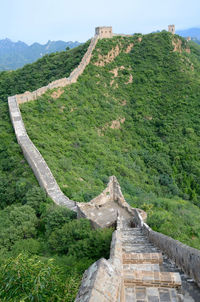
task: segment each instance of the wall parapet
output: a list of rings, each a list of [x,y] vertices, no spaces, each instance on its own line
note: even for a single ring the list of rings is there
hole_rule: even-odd
[[[135,214],[134,218],[137,225],[142,228],[143,232],[144,232],[151,242],[158,246],[161,250],[167,254],[169,258],[173,260],[176,264],[179,267],[187,274],[196,281],[199,287],[200,285],[200,251],[197,249],[188,246],[166,235],[157,232],[152,230],[143,220],[137,209],[134,209]]]
[[[8,98],[9,110],[12,123],[14,128],[18,143],[23,151],[24,156],[32,169],[40,185],[40,186],[44,188],[48,196],[57,204],[62,206],[66,206],[70,209],[76,211],[76,202],[72,201],[67,197],[63,193],[60,189],[51,171],[39,151],[32,142],[29,137],[26,131],[21,115],[20,109],[15,96]]]
[[[115,302],[122,301],[121,297],[123,294],[123,279],[121,273],[123,269],[122,248],[121,233],[122,219],[118,212],[117,223],[117,229],[113,232],[111,244],[110,249],[110,258],[107,260],[102,258],[90,266],[85,272],[83,276],[81,285],[78,292],[75,302]]]
[[[76,82],[78,78],[83,72],[85,68],[89,63],[91,58],[92,52],[95,47],[99,37],[95,36],[91,41],[87,51],[83,57],[78,67],[71,72],[69,78],[65,78],[54,81],[47,85],[32,92],[26,92],[22,94],[8,97],[8,103],[10,116],[16,136],[19,145],[20,145],[23,152],[24,156],[32,169],[40,185],[40,186],[44,188],[47,194],[56,204],[60,205],[65,206],[74,211],[77,211],[77,207],[76,202],[69,199],[68,197],[64,195],[57,183],[52,173],[44,159],[37,148],[35,146],[30,139],[27,133],[24,125],[19,107],[19,104],[30,101],[36,99],[43,94],[49,89],[51,89],[65,86]]]
[[[50,83],[46,86],[44,86],[32,92],[27,91],[23,94],[19,94],[15,96],[18,104],[20,104],[33,100],[35,100],[46,92],[47,90],[57,88],[64,87],[71,84],[76,82],[78,78],[83,72],[85,68],[89,63],[91,58],[92,52],[94,49],[99,38],[99,36],[96,36],[92,38],[89,46],[79,65],[72,71],[68,78],[64,78],[56,80]]]

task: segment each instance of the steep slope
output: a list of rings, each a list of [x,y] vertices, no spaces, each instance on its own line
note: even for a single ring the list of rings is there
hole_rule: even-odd
[[[78,65],[88,47],[88,43],[84,44],[75,49],[68,51],[49,55],[37,61],[36,63],[28,65],[21,69],[11,72],[4,72],[0,73],[0,207],[2,208],[10,204],[22,201],[29,190],[31,191],[33,186],[38,186],[37,182],[34,177],[33,173],[24,159],[19,146],[16,141],[16,138],[9,117],[7,101],[8,96],[23,92],[26,90],[32,91],[42,85],[48,84],[50,80],[54,80],[69,75],[72,70]]]
[[[7,39],[0,40],[0,71],[13,70],[24,66],[25,64],[32,63],[46,54],[49,54],[58,51],[64,51],[67,47],[72,48],[76,47],[81,43],[76,42],[68,41],[70,42],[58,41],[48,41],[46,44],[42,45],[38,43],[34,43],[30,46],[25,43],[21,41],[16,42],[12,42],[10,39],[6,38]]]
[[[0,72],[0,101],[7,101],[7,97],[13,95],[17,93],[22,93],[28,90],[31,91],[46,85],[50,82],[64,77],[68,77],[72,70],[77,67],[88,47],[89,41],[84,44],[70,50],[58,53],[54,53],[47,55],[40,59],[36,62],[32,64],[28,64],[22,68],[15,71]]]
[[[154,224],[154,229],[161,230],[171,236],[199,248],[199,226],[198,219],[199,209],[188,202],[179,199],[189,199],[198,206],[200,190],[198,180],[200,172],[198,147],[199,133],[199,114],[198,110],[200,71],[199,57],[194,50],[190,50],[185,40],[165,32],[145,36],[123,37],[116,37],[99,41],[90,64],[77,83],[61,91],[62,95],[58,99],[56,92],[49,91],[37,101],[25,104],[21,107],[26,127],[31,138],[44,157],[65,194],[70,198],[79,201],[88,201],[102,190],[109,175],[115,174],[119,180],[126,198],[131,203],[149,211],[149,222]],[[162,198],[177,196],[173,202]],[[179,223],[181,227],[177,225],[176,212],[179,216]],[[181,211],[186,215],[180,216]]]

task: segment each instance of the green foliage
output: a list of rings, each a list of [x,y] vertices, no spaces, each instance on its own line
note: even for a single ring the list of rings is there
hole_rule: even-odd
[[[32,193],[33,187],[38,186],[31,169],[28,165],[23,156],[20,147],[17,142],[9,116],[7,101],[7,97],[18,93],[22,93],[28,90],[32,91],[42,86],[46,85],[51,81],[68,76],[73,69],[78,65],[88,46],[88,42],[76,48],[65,52],[51,54],[44,57],[33,64],[27,65],[21,69],[11,72],[1,72],[0,75],[0,208],[2,208],[13,203],[20,202],[24,200],[26,193],[30,197]],[[30,189],[30,195],[28,192]]]
[[[79,219],[65,224],[60,228],[54,231],[50,236],[48,242],[51,249],[55,252],[61,254],[67,254],[73,256],[77,258],[85,258],[97,260],[104,255],[104,257],[109,258],[109,250],[113,229],[108,229],[92,230],[89,220],[83,219]]]
[[[75,243],[76,241],[84,239],[88,237],[88,233],[90,232],[91,228],[89,220],[83,219],[78,219],[80,220],[75,220],[70,223],[66,223],[62,228],[57,230],[53,232],[49,238],[48,242],[50,246],[50,248],[56,252],[65,254],[68,253],[68,252],[70,245]]]
[[[6,260],[4,264],[1,268],[0,275],[0,298],[2,302],[21,301],[63,301],[70,302],[75,298],[74,293],[79,285],[80,281],[80,277],[75,273],[74,276],[68,277],[66,286],[65,282],[62,278],[62,271],[52,263],[52,258],[47,261],[41,261],[37,256],[31,257],[21,254],[16,258],[11,258]],[[68,291],[71,287],[71,289],[68,293]]]
[[[77,83],[64,88],[64,93],[56,100],[52,98],[52,90],[48,92],[36,101],[21,105],[24,121],[30,137],[43,155],[64,193],[73,200],[87,202],[102,191],[110,175],[116,175],[120,183],[126,199],[131,205],[145,209],[148,213],[148,222],[153,228],[194,247],[200,248],[199,230],[200,198],[199,178],[200,174],[199,155],[199,140],[200,132],[199,121],[200,47],[191,45],[191,54],[186,52],[188,45],[181,39],[181,52],[174,51],[174,44],[179,45],[179,37],[164,32],[143,36],[138,34],[131,37],[117,37],[99,40],[91,61]],[[83,271],[96,259],[108,256],[112,230],[92,230],[88,220],[74,220],[74,215],[66,209],[51,205],[45,195],[38,187],[30,169],[24,160],[15,139],[8,115],[7,105],[0,103],[0,196],[2,210],[0,214],[0,238],[2,242],[0,250],[0,263],[3,263],[3,257],[15,256],[20,252],[29,254],[30,264],[26,258],[23,268],[27,266],[30,278],[37,275],[32,268],[32,255],[38,254],[38,261],[44,262],[43,257],[54,258],[56,265],[54,276],[60,276],[60,268],[63,273],[63,280],[67,280],[67,287],[62,287],[62,281],[58,281],[60,288],[56,302],[68,295],[64,301],[73,301]],[[71,69],[74,62],[80,61],[80,48],[76,51],[67,51],[69,61],[65,67],[59,54],[52,56],[52,73],[50,66],[51,56],[14,73],[0,73],[0,94],[2,99],[17,92],[34,89],[46,84],[50,79],[66,76],[62,71]],[[106,63],[108,51],[119,48],[119,54],[111,61]],[[15,282],[9,281],[11,293],[15,289],[21,299],[21,295],[15,287]],[[103,57],[105,66],[93,65]],[[22,206],[8,206],[15,202],[26,204]],[[14,207],[18,208],[15,215],[10,215]],[[131,51],[127,53],[127,47],[134,44]],[[30,285],[29,294],[36,291]],[[9,265],[16,261],[14,257]],[[7,296],[0,296],[1,300]]]
[[[15,72],[5,73],[0,73],[0,205],[1,209],[0,214],[0,262],[1,266],[0,279],[1,286],[0,291],[0,301],[7,301],[74,301],[80,282],[83,273],[93,261],[100,257],[107,257],[109,248],[112,230],[106,232],[105,236],[97,235],[96,231],[92,231],[89,222],[85,220],[81,223],[83,228],[80,232],[80,239],[72,229],[78,225],[74,222],[75,214],[67,209],[53,205],[42,189],[38,185],[29,166],[26,162],[17,143],[9,117],[7,104],[2,102],[9,95],[35,89],[55,79],[66,76],[76,67],[87,48],[88,43],[72,51],[68,49],[67,53],[51,55],[35,63]],[[79,243],[87,237],[84,233],[84,228],[90,235],[91,244],[97,247],[96,240],[101,247],[92,254],[89,246],[84,246],[84,252],[80,256],[73,251],[73,256],[69,254],[55,253],[47,243],[50,235],[62,229],[67,224],[70,231],[71,246],[76,243],[77,237]],[[37,109],[41,112],[45,112],[48,106],[40,104]],[[72,163],[64,158],[62,164],[65,169]],[[55,258],[56,265],[52,267],[49,259]],[[84,198],[90,199],[91,195],[84,192]],[[92,232],[94,232],[94,236],[92,244]],[[62,241],[59,247],[62,251]],[[106,182],[105,176],[102,182]],[[50,97],[50,102],[54,101]],[[47,279],[47,284],[43,278]],[[18,257],[19,253],[23,254]]]
[[[143,36],[121,37],[99,40],[91,62],[77,83],[66,88],[61,97],[55,101],[51,100],[51,91],[36,101],[21,105],[24,120],[30,136],[43,155],[54,174],[64,193],[72,199],[79,201],[87,201],[102,191],[104,187],[104,180],[113,174],[117,176],[128,199],[132,197],[133,186],[148,193],[153,192],[158,195],[171,197],[178,195],[200,205],[200,187],[198,181],[200,175],[198,143],[200,133],[198,124],[199,118],[198,106],[199,94],[199,75],[200,65],[195,51],[190,54],[186,52],[188,46],[185,40],[165,32]],[[107,53],[118,45],[120,54],[111,62],[102,67],[92,64],[98,61],[99,56],[106,57]],[[119,129],[112,129],[112,121],[122,121]],[[175,45],[181,45],[181,53],[173,51]],[[130,44],[135,44],[131,52],[127,54],[126,49]],[[127,83],[132,75],[133,82]],[[117,76],[112,73],[117,68]]]
[[[0,278],[0,301],[65,301],[67,302],[74,301],[81,279],[83,273],[93,262],[102,257],[108,257],[111,238],[113,229],[99,230],[92,230],[89,220],[84,219],[76,220],[74,213],[65,208],[54,205],[48,205],[42,215],[37,218],[34,209],[27,205],[21,206],[12,205],[8,207],[0,212],[0,263],[1,267]]]
[[[13,42],[8,39],[0,40],[0,71],[5,70],[13,70],[24,66],[25,64],[34,62],[42,56],[46,54],[49,54],[53,52],[63,51],[64,49],[68,50],[79,45],[81,43],[77,42],[52,41],[48,41],[46,44],[42,45],[38,43],[35,43],[29,46],[23,42],[17,41],[19,42]]]
[[[114,174],[118,179],[128,202],[134,205],[135,199],[139,198],[138,208],[148,203],[148,199],[153,204],[152,198],[163,197],[185,199],[196,205],[200,206],[200,188],[198,180],[200,176],[199,153],[199,138],[200,134],[199,119],[199,102],[200,66],[198,46],[191,46],[191,54],[187,53],[188,45],[184,39],[165,32],[146,35],[136,35],[132,37],[115,37],[111,39],[99,40],[90,63],[77,83],[65,88],[61,97],[54,102],[51,98],[51,91],[36,101],[23,104],[21,108],[28,133],[48,163],[64,193],[72,199],[79,201],[88,201],[94,197],[102,191],[109,176]],[[106,57],[110,49],[115,49],[118,44],[120,53],[113,61],[102,66],[93,65],[99,60],[99,56]],[[160,217],[167,215],[168,229],[173,229],[175,220],[168,218],[174,216],[171,208],[163,212]],[[191,242],[189,231],[184,238],[175,233],[171,236],[185,240],[187,236],[188,244],[200,248],[199,238]],[[120,121],[120,129],[111,128],[113,121]],[[192,217],[195,210],[200,215],[200,209],[191,207],[191,212],[187,214]],[[158,216],[161,212],[155,207],[151,207],[151,212]],[[156,230],[161,230],[161,222],[158,226],[154,225],[152,215],[152,225]],[[130,53],[125,52],[130,44],[134,44]],[[185,220],[180,221],[189,229]],[[174,51],[175,44],[179,51]],[[117,75],[113,73],[117,67]],[[129,82],[132,74],[133,80]]]
[[[64,77],[68,77],[72,70],[78,65],[86,51],[89,44],[88,42],[75,48],[70,50],[54,53],[45,56],[34,63],[25,65],[24,67],[15,71],[9,72],[0,72],[0,100],[7,101],[7,97],[16,94],[23,93],[26,91],[32,91],[43,86],[44,86],[53,81]]]
[[[45,210],[46,206],[51,203],[51,199],[47,197],[47,196],[44,190],[43,189],[36,186],[34,186],[27,192],[23,200],[23,203],[31,207],[35,210],[37,215],[41,215]]]
[[[88,232],[88,238],[84,238],[83,240],[79,240],[76,242],[70,245],[69,250],[69,255],[73,255],[77,258],[81,257],[82,258],[87,258],[96,260],[100,258],[101,258],[103,254],[105,258],[109,258],[110,251],[109,249],[112,235],[113,229],[103,229],[99,230],[93,231]]]
[[[134,201],[132,201],[132,205],[139,207],[146,211],[148,215],[147,222],[154,230],[160,232],[195,248],[200,249],[200,233],[199,212],[199,208],[188,201],[182,200],[178,197],[171,199],[163,198],[159,198],[155,196],[147,195],[142,196],[142,194],[137,197],[134,197]]]
[[[0,212],[0,246],[9,250],[11,249],[13,244],[17,241],[28,238],[35,237],[37,233],[36,229],[38,221],[34,210],[29,206],[23,205],[25,206],[17,206],[13,205],[9,207]]]
[[[45,224],[46,236],[48,236],[54,231],[57,229],[59,229],[66,223],[67,223],[76,218],[76,213],[71,211],[65,207],[58,206],[54,205],[51,205],[42,216],[43,223]]]
[[[12,255],[18,256],[20,253],[24,253],[30,255],[39,255],[41,252],[41,245],[39,241],[36,239],[30,238],[25,240],[23,239],[16,241],[12,248]]]

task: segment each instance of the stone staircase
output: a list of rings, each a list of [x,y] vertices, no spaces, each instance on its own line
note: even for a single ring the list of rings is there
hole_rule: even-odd
[[[163,260],[162,254],[159,249],[149,242],[146,236],[142,232],[141,228],[131,228],[128,224],[124,219],[121,232],[123,274],[123,293],[120,301],[127,302],[177,302],[181,301],[181,297],[176,291],[181,288],[181,279],[179,273],[169,272],[164,272],[162,268]]]

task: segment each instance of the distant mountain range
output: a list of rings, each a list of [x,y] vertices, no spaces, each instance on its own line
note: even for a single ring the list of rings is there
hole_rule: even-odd
[[[184,37],[191,37],[192,41],[196,42],[196,43],[200,44],[200,28],[192,28],[188,29],[182,30],[177,30],[176,33],[181,36]]]
[[[177,30],[176,33],[181,36],[186,37],[190,37],[195,38],[199,40],[200,40],[200,28],[191,28],[189,29],[181,30]]]
[[[14,42],[7,38],[0,40],[0,71],[14,70],[23,66],[28,63],[32,63],[46,54],[50,54],[50,53],[64,50],[68,47],[73,48],[81,44],[77,42],[68,41],[70,42],[58,41],[48,41],[46,44],[42,45],[38,43],[35,43],[30,46],[23,42],[22,41]]]

